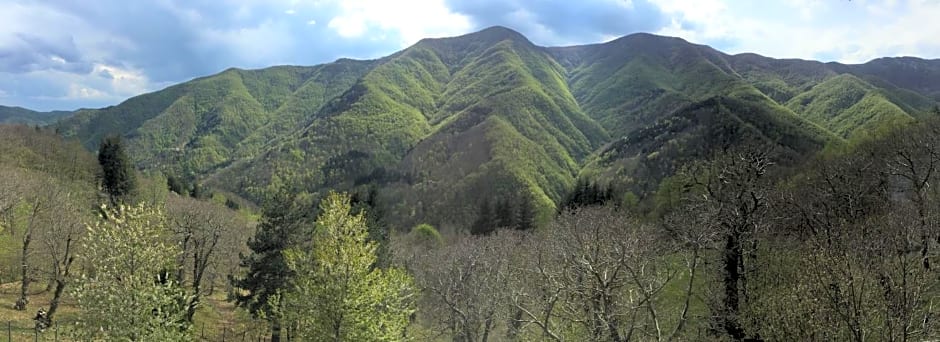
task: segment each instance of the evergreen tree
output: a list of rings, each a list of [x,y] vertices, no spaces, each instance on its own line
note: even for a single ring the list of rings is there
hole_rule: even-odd
[[[186,186],[182,180],[171,174],[167,176],[167,185],[169,190],[174,192],[179,195],[183,195],[186,188]]]
[[[281,328],[280,316],[281,311],[276,300],[286,288],[292,272],[287,265],[283,252],[289,248],[298,246],[308,229],[308,211],[304,208],[298,192],[284,189],[280,189],[271,199],[263,210],[262,217],[255,235],[247,244],[252,253],[242,257],[240,266],[247,271],[243,277],[230,277],[231,282],[235,288],[243,291],[234,291],[233,296],[236,305],[246,308],[253,316],[266,318],[271,325],[272,341],[279,341]]]
[[[322,202],[312,241],[313,248],[291,248],[285,252],[287,264],[296,276],[290,280],[291,286],[285,295],[285,317],[289,319],[292,325],[297,326],[300,339],[310,341],[398,341],[402,339],[415,305],[413,299],[416,291],[411,277],[405,272],[396,268],[381,269],[376,267],[378,245],[370,240],[365,213],[352,214],[349,196],[331,193]]]
[[[515,228],[517,223],[516,214],[511,201],[504,198],[499,201],[495,209],[496,221],[496,226],[502,228]]]
[[[529,230],[535,227],[535,209],[531,197],[527,195],[523,195],[521,199],[518,214],[518,222],[516,228],[520,230]]]
[[[477,218],[471,227],[470,234],[477,235],[483,235],[488,234],[495,230],[497,223],[496,215],[489,199],[484,199],[481,204]]]
[[[124,150],[123,140],[118,136],[109,136],[102,140],[98,152],[98,160],[102,170],[102,186],[107,193],[112,204],[115,205],[128,201],[136,190],[137,185],[133,167]]]

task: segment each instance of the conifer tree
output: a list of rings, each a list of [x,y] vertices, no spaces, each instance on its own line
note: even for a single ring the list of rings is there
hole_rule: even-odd
[[[304,209],[298,192],[286,189],[279,189],[263,210],[263,214],[255,235],[247,244],[252,253],[242,257],[240,266],[246,270],[244,277],[230,277],[231,284],[238,290],[232,295],[236,305],[246,308],[255,317],[267,319],[271,325],[271,341],[280,341],[281,325],[279,304],[277,299],[286,288],[289,280],[293,273],[287,265],[284,256],[284,251],[301,243],[308,226],[308,210]]]
[[[495,209],[496,219],[496,226],[502,228],[515,228],[517,223],[515,211],[511,201],[504,198],[499,201]]]
[[[109,136],[102,140],[98,152],[98,160],[102,170],[102,187],[108,195],[112,205],[127,202],[132,196],[137,187],[136,180],[133,167],[125,152],[123,140],[118,136]]]
[[[516,226],[517,230],[529,230],[535,227],[535,209],[531,197],[527,195],[523,195],[520,201],[518,215],[518,222]]]
[[[470,233],[474,235],[483,235],[488,234],[495,230],[497,223],[496,214],[492,205],[489,199],[484,199],[481,204],[477,218],[471,227]]]

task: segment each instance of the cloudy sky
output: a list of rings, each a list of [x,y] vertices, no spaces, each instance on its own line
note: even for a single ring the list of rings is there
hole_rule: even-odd
[[[551,46],[601,42],[638,31],[681,37],[692,42],[707,44],[729,53],[754,52],[769,56],[858,63],[878,57],[906,55],[940,59],[940,0],[509,0],[54,0],[0,0],[0,104],[43,110],[108,106],[139,94],[232,67],[255,68],[281,64],[312,65],[343,57],[372,58],[388,55],[425,37],[455,36],[497,24],[513,28],[540,45]]]

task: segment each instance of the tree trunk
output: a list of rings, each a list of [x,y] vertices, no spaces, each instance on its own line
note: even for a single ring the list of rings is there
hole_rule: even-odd
[[[740,302],[738,286],[741,278],[740,268],[742,256],[742,250],[740,242],[739,232],[731,231],[727,238],[723,259],[724,277],[723,281],[725,295],[724,298],[722,317],[722,324],[727,334],[735,340],[744,340],[745,333],[738,320]]]
[[[271,342],[280,342],[281,331],[281,327],[279,319],[274,318],[276,319],[272,319],[271,324]]]
[[[28,250],[31,240],[31,226],[25,234],[22,247],[21,266],[22,283],[21,284],[20,298],[16,302],[14,308],[17,310],[25,310],[28,303],[28,291],[30,283],[28,272],[29,269],[28,264]]]
[[[49,309],[46,315],[46,322],[47,326],[51,326],[55,314],[60,303],[61,297],[63,293],[67,283],[63,280],[57,280],[55,288],[54,295],[50,303]]]

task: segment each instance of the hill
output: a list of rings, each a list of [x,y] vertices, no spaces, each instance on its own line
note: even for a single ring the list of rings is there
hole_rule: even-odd
[[[256,70],[229,70],[131,99],[115,107],[81,111],[56,125],[65,135],[76,137],[91,149],[108,133],[126,136],[138,166],[201,181],[213,187],[257,200],[271,187],[289,178],[300,178],[314,193],[333,188],[364,192],[377,189],[379,205],[394,224],[404,226],[422,222],[461,226],[473,219],[481,202],[505,199],[533,201],[545,220],[580,177],[600,181],[644,197],[656,190],[658,182],[684,164],[731,145],[759,143],[780,152],[779,161],[793,163],[831,144],[842,144],[884,127],[928,116],[937,109],[937,86],[928,79],[940,62],[912,58],[876,60],[859,66],[799,60],[779,60],[752,54],[731,55],[679,39],[645,34],[629,35],[606,43],[568,47],[539,47],[512,29],[495,27],[456,38],[425,39],[388,57],[368,61],[344,60],[310,67],[282,66]]]
[[[0,105],[0,124],[15,124],[38,125],[47,125],[55,122],[72,114],[74,112],[66,111],[39,112],[19,107],[10,107]]]

